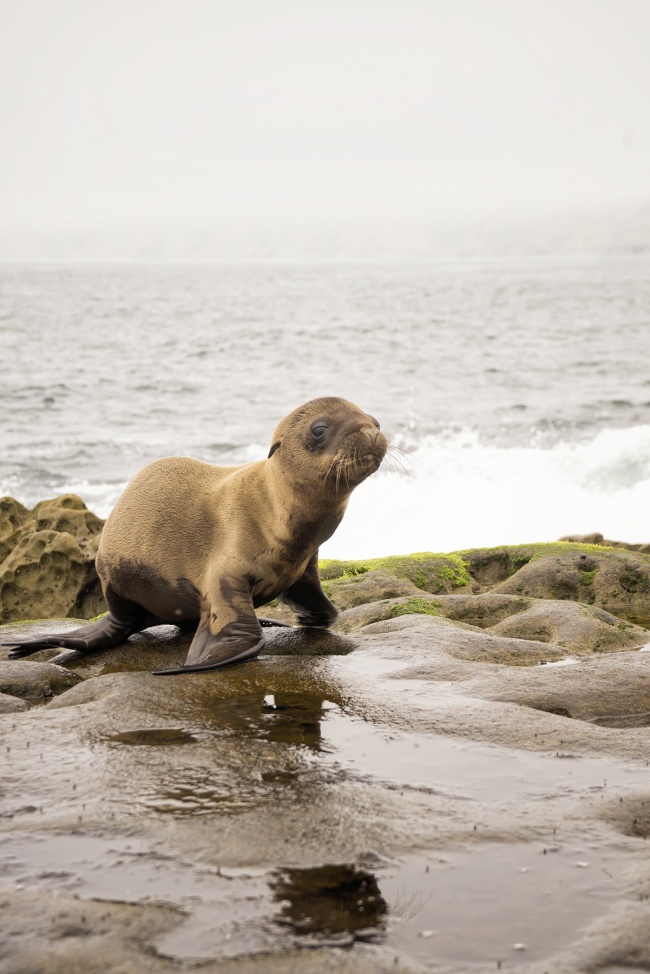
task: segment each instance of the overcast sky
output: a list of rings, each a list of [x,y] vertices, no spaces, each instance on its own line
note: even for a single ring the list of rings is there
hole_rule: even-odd
[[[650,0],[256,0],[0,0],[0,229],[147,225],[168,223],[271,222],[279,220],[428,219],[501,215],[650,201]]]

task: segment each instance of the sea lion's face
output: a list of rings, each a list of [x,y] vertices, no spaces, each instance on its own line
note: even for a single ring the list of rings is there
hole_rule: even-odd
[[[282,464],[290,465],[294,472],[301,474],[309,470],[309,479],[324,481],[333,484],[337,493],[347,493],[378,469],[389,447],[376,419],[344,399],[331,397],[313,400],[300,407],[280,422],[274,434],[269,457],[276,455]]]

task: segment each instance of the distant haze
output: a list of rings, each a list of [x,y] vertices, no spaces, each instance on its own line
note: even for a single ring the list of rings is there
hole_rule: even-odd
[[[354,247],[372,251],[373,228],[408,227],[409,248],[426,252],[431,237],[412,237],[414,227],[474,228],[489,223],[560,220],[570,213],[634,214],[650,204],[650,1],[639,0],[328,0],[327,4],[290,0],[2,0],[0,7],[0,259],[51,256],[220,256],[234,241],[254,237],[257,257],[289,252],[328,253],[356,234]]]

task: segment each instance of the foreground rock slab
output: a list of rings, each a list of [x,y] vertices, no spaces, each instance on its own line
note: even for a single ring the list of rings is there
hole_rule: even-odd
[[[463,557],[421,556],[398,564],[330,566],[327,583],[342,612],[338,631],[269,630],[267,652],[256,661],[214,672],[155,678],[152,669],[184,660],[189,637],[168,626],[152,629],[107,652],[54,664],[55,649],[13,662],[0,652],[0,687],[13,710],[0,713],[0,747],[6,784],[0,798],[0,966],[12,974],[165,972],[442,972],[516,970],[530,974],[575,974],[650,969],[650,631],[641,625],[644,554],[602,551],[602,557],[641,559],[589,568],[590,578],[636,568],[637,589],[616,613],[593,600],[556,597],[567,572],[567,593],[583,546],[542,553],[516,550]],[[500,590],[538,555],[552,584],[505,592]],[[76,624],[66,620],[0,627],[0,639]]]

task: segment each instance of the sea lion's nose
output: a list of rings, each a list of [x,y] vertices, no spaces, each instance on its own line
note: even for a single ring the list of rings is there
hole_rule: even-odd
[[[369,440],[370,445],[374,447],[378,442],[384,439],[383,435],[375,425],[366,427],[362,431]]]

